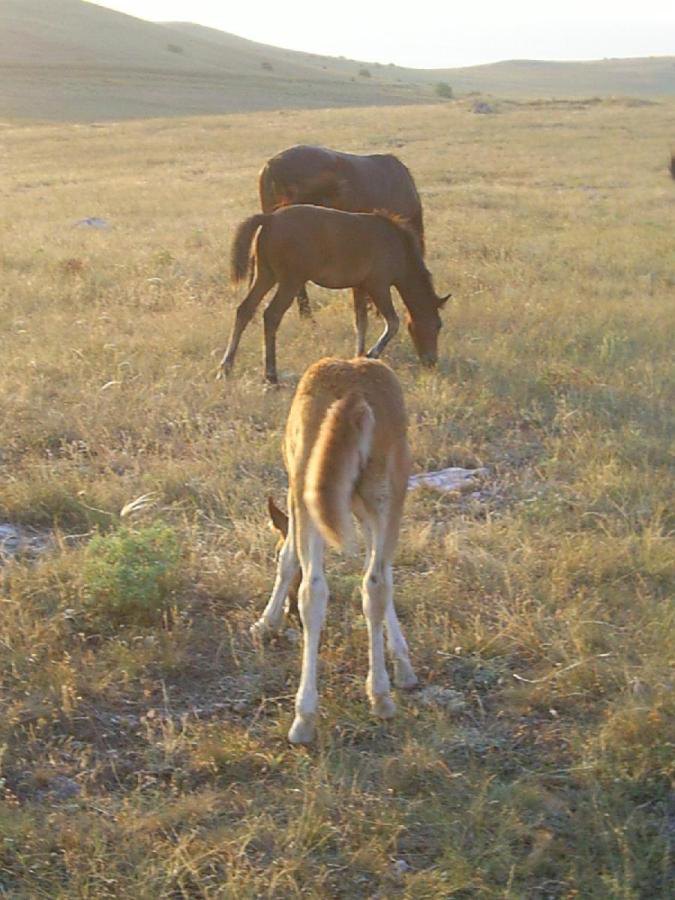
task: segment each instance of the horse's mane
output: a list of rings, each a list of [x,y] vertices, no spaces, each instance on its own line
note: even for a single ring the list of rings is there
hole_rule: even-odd
[[[422,253],[419,236],[410,225],[407,219],[402,216],[383,209],[373,210],[373,215],[390,223],[396,228],[404,239],[407,252],[412,261],[428,283],[430,290],[434,292],[433,284],[430,273],[426,266]]]

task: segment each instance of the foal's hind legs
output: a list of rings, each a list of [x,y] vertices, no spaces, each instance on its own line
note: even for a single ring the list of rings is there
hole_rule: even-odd
[[[307,513],[304,509],[300,514],[304,517],[297,527],[299,552],[303,576],[299,594],[299,606],[303,629],[303,648],[301,680],[296,697],[296,715],[288,736],[290,743],[309,743],[315,735],[318,706],[317,670],[319,640],[325,616],[328,598],[328,586],[325,578],[323,566],[324,541]]]
[[[275,295],[266,308],[263,315],[264,327],[264,355],[265,377],[269,384],[278,384],[276,361],[276,334],[281,320],[293,301],[297,293],[297,285],[280,284]]]
[[[263,298],[274,284],[273,277],[269,274],[259,272],[254,283],[246,297],[237,308],[234,326],[224,355],[220,365],[219,377],[227,374],[231,371],[241,336],[250,321]]]
[[[380,538],[372,527],[362,519],[367,545],[367,558],[368,564],[363,583],[364,611],[371,631],[371,616],[379,617],[380,609],[384,603],[384,625],[386,629],[387,643],[394,667],[394,682],[397,687],[403,689],[412,689],[417,683],[417,678],[411,664],[407,645],[397,617],[393,600],[393,579],[392,566],[386,552],[378,548],[376,543]],[[367,692],[375,713],[383,717],[382,709],[393,715],[395,709],[390,697],[386,698],[389,684],[381,644],[381,620],[380,618],[378,641],[378,646],[373,646],[371,636],[371,668],[367,684]]]
[[[390,682],[386,667],[384,647],[384,621],[392,602],[393,584],[391,563],[383,557],[382,540],[378,529],[372,529],[366,525],[370,550],[370,559],[363,579],[362,588],[363,611],[367,622],[369,638],[369,671],[366,683],[366,691],[374,714],[383,719],[392,717],[396,711],[395,704],[391,696]]]

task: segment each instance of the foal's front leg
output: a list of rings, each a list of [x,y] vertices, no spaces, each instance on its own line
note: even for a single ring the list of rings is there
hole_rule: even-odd
[[[293,506],[292,499],[289,492],[288,508],[289,513],[287,534],[279,556],[276,578],[270,599],[261,617],[250,628],[251,635],[255,638],[263,638],[267,635],[278,631],[282,622],[284,610],[284,602],[288,595],[290,586],[300,569],[299,560],[296,548]]]
[[[368,310],[368,302],[366,292],[359,288],[353,288],[354,323],[357,338],[356,345],[356,356],[365,356],[365,342],[367,330]]]
[[[399,319],[392,302],[391,297],[390,288],[369,292],[375,306],[385,320],[385,328],[380,337],[373,347],[367,352],[367,358],[379,358],[381,354],[387,345],[396,334],[399,327]]]
[[[280,323],[285,313],[292,303],[299,289],[297,285],[280,284],[276,294],[266,308],[263,315],[264,327],[264,355],[265,377],[268,383],[277,385],[278,381],[276,362],[276,334]]]

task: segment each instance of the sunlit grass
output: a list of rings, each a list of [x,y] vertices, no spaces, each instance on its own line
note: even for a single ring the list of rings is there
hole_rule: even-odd
[[[604,103],[573,109],[541,106],[477,117],[462,103],[430,109],[307,112],[109,126],[5,129],[0,222],[0,327],[3,337],[0,439],[0,519],[39,530],[51,539],[47,553],[10,562],[0,570],[0,891],[16,897],[666,897],[672,835],[673,482],[672,478],[673,190],[662,148],[675,119],[672,103],[638,108]],[[439,291],[451,290],[437,371],[422,371],[403,332],[387,356],[405,386],[415,467],[486,466],[490,473],[478,496],[451,497],[420,491],[409,496],[396,568],[396,600],[423,688],[400,699],[398,718],[386,726],[371,719],[365,701],[366,641],[355,560],[329,557],[332,598],[322,649],[322,719],[316,748],[291,751],[285,740],[298,674],[299,648],[288,639],[257,650],[247,633],[272,584],[274,539],[266,524],[266,496],[285,497],[280,441],[292,387],[308,362],[328,353],[350,355],[353,343],[348,297],[314,289],[315,326],[290,311],[279,333],[279,367],[287,387],[265,392],[261,383],[260,322],[251,323],[230,381],[213,380],[238,296],[226,279],[232,227],[256,208],[256,171],[270,153],[300,140],[372,152],[395,150],[414,172],[425,203],[430,265]],[[179,575],[153,624],[92,614],[86,559],[91,538],[164,521],[180,539]],[[74,227],[86,216],[105,217],[110,227],[99,231]],[[425,701],[426,685],[444,689]]]

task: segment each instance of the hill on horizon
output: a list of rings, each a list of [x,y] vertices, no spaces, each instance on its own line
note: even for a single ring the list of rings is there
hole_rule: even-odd
[[[153,23],[78,0],[5,0],[0,7],[0,114],[3,118],[54,121],[83,121],[194,115],[280,109],[409,104],[436,100],[435,87],[440,80],[450,83],[456,93],[481,92],[508,98],[574,97],[619,95],[649,97],[675,94],[675,57],[566,63],[520,60],[459,69],[414,69],[325,56],[266,45],[191,23]]]

